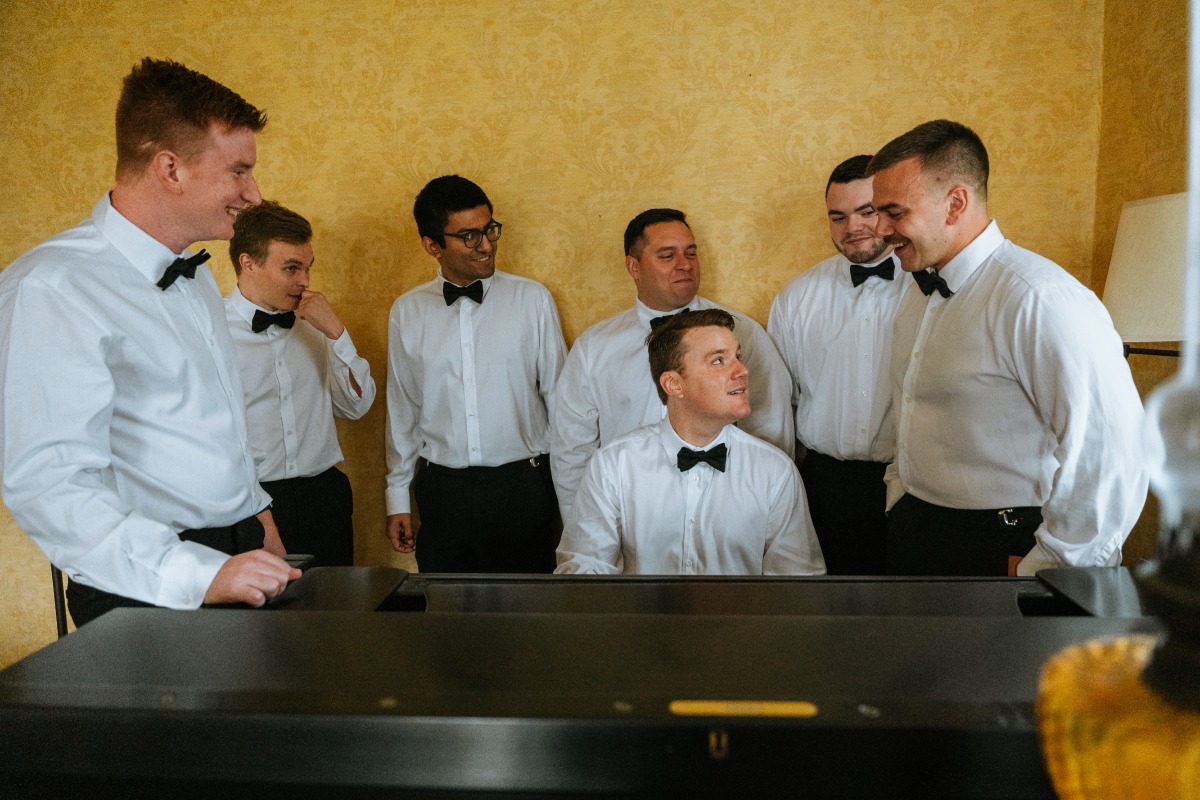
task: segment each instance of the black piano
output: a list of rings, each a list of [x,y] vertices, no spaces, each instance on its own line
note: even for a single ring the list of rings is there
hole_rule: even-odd
[[[1054,798],[1040,755],[1034,708],[1040,667],[1053,653],[1086,639],[1160,631],[1158,622],[1144,614],[1128,571],[1121,569],[1050,570],[1028,579],[706,578],[612,578],[411,574],[387,568],[314,568],[265,609],[118,610],[0,672],[0,797],[418,797],[525,797]]]

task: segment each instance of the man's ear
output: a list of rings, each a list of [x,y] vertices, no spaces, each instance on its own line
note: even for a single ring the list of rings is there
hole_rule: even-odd
[[[185,165],[177,154],[169,150],[159,150],[151,160],[149,168],[154,178],[166,191],[177,195],[183,193],[182,175]]]
[[[435,240],[427,236],[422,236],[421,241],[424,249],[426,253],[435,259],[440,259],[440,255],[442,251],[442,246],[438,244]]]
[[[968,209],[973,199],[969,189],[964,184],[957,184],[950,189],[947,195],[947,204],[946,223],[951,226],[956,225],[959,220]]]
[[[241,272],[252,271],[258,266],[247,252],[238,255],[239,267]]]
[[[638,281],[640,272],[640,265],[638,259],[631,255],[627,255],[625,258],[625,263],[626,269],[631,278],[636,282]]]
[[[672,369],[664,372],[659,377],[659,384],[665,393],[670,397],[680,398],[683,394],[683,388],[680,374]]]

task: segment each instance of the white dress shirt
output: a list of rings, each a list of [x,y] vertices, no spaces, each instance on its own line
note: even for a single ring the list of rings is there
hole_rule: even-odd
[[[1044,567],[1116,565],[1121,559],[1121,545],[1143,508],[1147,485],[1140,443],[1143,409],[1110,316],[1095,295],[1054,263],[1006,240],[994,222],[939,272],[954,294],[945,299],[936,291],[927,298],[913,282],[907,290],[895,323],[891,377],[898,438],[897,457],[887,471],[889,509],[904,492],[941,506],[967,510],[1041,505],[1044,523],[1036,532],[1037,543],[1021,563],[1018,572],[1027,576]]]
[[[260,482],[318,475],[343,460],[333,417],[356,420],[368,412],[377,393],[368,362],[359,355],[346,329],[337,340],[331,340],[305,320],[297,318],[291,329],[273,325],[258,334],[251,329],[255,310],[273,313],[252,303],[236,287],[225,301],[225,310],[238,361],[244,391],[250,440]],[[351,373],[363,393],[359,396],[350,380]]]
[[[729,448],[724,473],[703,462],[682,473],[677,467],[677,456],[681,446],[693,449],[676,434],[668,417],[655,424],[643,427],[601,448],[588,463],[558,549],[558,573],[688,575],[785,575],[824,574],[825,565],[810,518],[800,478],[790,458],[773,446],[730,425],[703,450],[723,444]]]
[[[577,339],[569,354],[551,406],[551,464],[558,500],[565,520],[588,459],[600,447],[641,426],[656,423],[667,413],[651,377],[646,344],[652,318],[666,316],[637,301],[635,306],[587,328]],[[794,426],[791,409],[791,377],[773,342],[758,323],[739,312],[729,311],[735,317],[735,331],[749,375],[752,412],[738,427],[792,454],[795,446]],[[684,308],[694,310],[722,307],[699,296]]]
[[[445,467],[497,466],[549,452],[548,401],[567,353],[556,308],[548,289],[533,280],[498,271],[483,283],[483,301],[480,305],[464,297],[447,307],[442,294],[443,277],[414,288],[396,300],[389,316],[388,413],[386,451],[388,468],[386,500],[387,514],[410,513],[409,490],[418,456]]]
[[[0,438],[5,502],[20,526],[72,580],[133,599],[174,608],[197,608],[227,555],[176,536],[185,529],[227,526],[261,511],[271,500],[259,486],[247,437],[242,390],[218,286],[206,266],[198,266],[194,279],[179,278],[164,292],[155,285],[176,255],[119,214],[105,195],[86,221],[34,248],[0,273]]]
[[[891,388],[889,379],[892,327],[901,299],[911,279],[896,263],[893,281],[872,276],[856,288],[851,281],[849,259],[839,254],[820,263],[791,280],[779,293],[771,306],[768,329],[794,379],[793,399],[797,438],[807,447],[837,459],[888,463],[893,459],[895,435],[890,423]],[[890,254],[868,266],[894,258]]]

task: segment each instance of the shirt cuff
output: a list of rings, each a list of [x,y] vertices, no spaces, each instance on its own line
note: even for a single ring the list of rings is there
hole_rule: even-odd
[[[385,498],[386,512],[388,516],[399,514],[411,513],[411,501],[408,484],[402,487],[388,487],[385,492]]]
[[[1019,563],[1016,572],[1017,576],[1024,577],[1034,576],[1039,570],[1058,568],[1064,566],[1054,554],[1045,548],[1039,541]]]
[[[173,547],[163,563],[159,591],[155,605],[176,609],[195,609],[200,607],[208,590],[220,569],[231,556],[195,542],[181,541],[178,547]]]

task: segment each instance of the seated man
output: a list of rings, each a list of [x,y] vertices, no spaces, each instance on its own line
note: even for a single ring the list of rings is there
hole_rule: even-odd
[[[647,340],[651,374],[667,413],[662,422],[637,429],[598,450],[588,463],[559,546],[557,573],[719,575],[823,574],[826,567],[809,516],[800,478],[790,458],[777,448],[733,426],[751,412],[748,372],[742,362],[732,314],[717,308],[677,314],[651,332]]]

